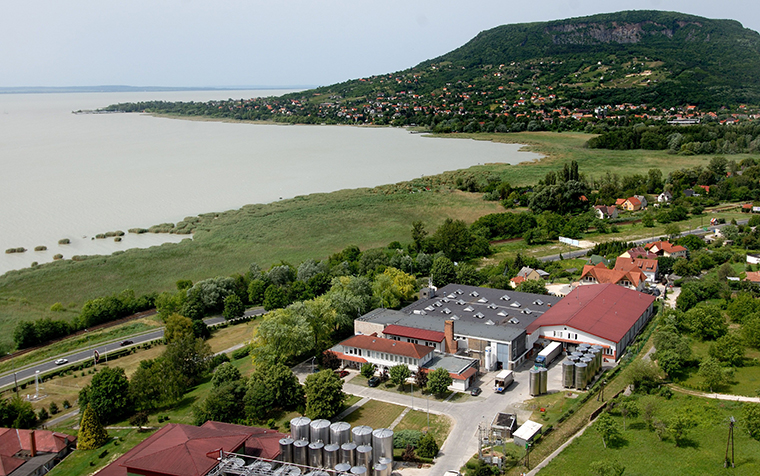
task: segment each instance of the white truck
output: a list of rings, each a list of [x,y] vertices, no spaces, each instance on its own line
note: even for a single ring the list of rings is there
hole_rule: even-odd
[[[556,357],[559,356],[562,350],[562,344],[559,342],[552,342],[539,353],[535,360],[535,364],[539,367],[543,367],[547,368]]]
[[[514,380],[514,375],[512,370],[502,370],[495,378],[494,384],[494,388],[495,392],[499,393],[503,393],[506,389]]]

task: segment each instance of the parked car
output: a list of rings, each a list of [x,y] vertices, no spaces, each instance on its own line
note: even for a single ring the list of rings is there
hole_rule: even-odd
[[[346,370],[342,370],[338,371],[336,370],[335,372],[338,377],[341,378],[342,378],[348,375],[350,373]]]
[[[482,389],[479,387],[474,387],[470,392],[472,396],[477,396],[481,394],[482,393]]]
[[[125,340],[120,343],[120,346],[125,346],[133,344],[133,341],[131,340]]]
[[[62,365],[68,363],[68,360],[64,358],[56,359],[54,363],[57,365]]]
[[[380,379],[378,376],[372,376],[368,381],[368,386],[371,387],[376,387],[380,384],[381,380]]]

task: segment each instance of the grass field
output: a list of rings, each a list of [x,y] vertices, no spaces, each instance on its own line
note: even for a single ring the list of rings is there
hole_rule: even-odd
[[[625,475],[667,475],[671,476],[712,475],[760,475],[760,442],[751,439],[741,426],[742,404],[694,397],[675,394],[671,400],[660,399],[655,418],[664,419],[678,411],[685,411],[696,420],[697,426],[690,430],[682,447],[676,447],[671,437],[660,441],[654,432],[648,430],[641,418],[627,418],[626,424],[627,430],[623,431],[622,417],[613,417],[622,433],[622,441],[605,449],[598,433],[591,427],[571,444],[539,474],[560,476],[588,475],[590,463],[601,460],[614,460],[625,466]],[[728,420],[733,415],[739,422],[734,430],[736,468],[723,469],[728,431]]]
[[[451,421],[446,415],[440,415],[430,414],[429,419],[430,423],[428,427],[428,414],[422,411],[412,410],[406,414],[394,429],[394,431],[398,431],[407,429],[418,430],[424,432],[431,432],[439,445],[442,445],[448,436],[451,429]]]
[[[451,172],[394,185],[303,196],[264,205],[247,205],[238,210],[202,216],[193,239],[177,244],[166,244],[145,250],[134,249],[108,256],[100,256],[80,261],[63,260],[33,268],[9,272],[0,277],[0,346],[11,346],[13,329],[18,321],[44,317],[72,319],[86,300],[132,289],[138,294],[173,290],[178,279],[198,280],[216,276],[245,272],[252,261],[266,267],[281,260],[297,264],[307,258],[322,259],[350,245],[357,245],[363,249],[387,245],[391,241],[409,242],[412,221],[422,220],[431,231],[449,217],[471,222],[483,215],[504,210],[498,203],[483,201],[481,194],[464,193],[451,189],[462,172]],[[620,174],[644,173],[651,167],[660,167],[665,175],[673,169],[706,164],[710,156],[690,156],[669,155],[659,151],[613,151],[588,149],[583,146],[591,136],[583,134],[522,133],[510,134],[446,135],[446,141],[457,137],[529,144],[529,149],[547,156],[540,162],[515,165],[493,164],[473,167],[467,171],[498,174],[515,185],[534,184],[550,170],[557,170],[570,160],[577,160],[583,173],[589,178],[610,171]],[[515,253],[525,248],[520,241],[499,249],[500,253]],[[57,302],[65,303],[66,311],[61,313],[50,312],[50,306]],[[643,236],[662,232],[656,228],[640,231]],[[531,253],[542,253],[540,246]],[[744,156],[731,156],[739,161]],[[551,252],[552,244],[543,253]]]
[[[349,414],[344,420],[353,426],[362,425],[366,425],[375,428],[387,428],[400,416],[405,407],[375,400],[371,400],[366,403]]]

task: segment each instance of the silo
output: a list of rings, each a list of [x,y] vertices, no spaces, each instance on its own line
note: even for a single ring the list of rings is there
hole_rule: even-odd
[[[538,396],[540,393],[540,371],[534,367],[529,370],[529,390],[531,396]]]
[[[330,428],[331,424],[329,420],[320,419],[311,421],[310,426],[310,442],[316,442],[329,443],[330,433]]]
[[[318,470],[314,470],[306,474],[306,476],[331,476],[325,471]]]
[[[571,353],[570,352],[570,356],[575,357],[576,360],[580,359],[584,354],[583,352],[575,351]]]
[[[586,385],[586,376],[587,366],[584,362],[580,362],[575,364],[575,389],[584,389]]]
[[[372,468],[372,452],[373,450],[371,445],[361,445],[356,447],[356,466],[363,466],[369,470]]]
[[[333,468],[340,463],[340,446],[337,444],[329,444],[324,446],[323,453],[324,467],[329,469]]]
[[[592,357],[585,356],[579,360],[581,363],[585,363],[587,365],[586,372],[586,381],[587,383],[592,380],[595,373],[594,362],[594,358]]]
[[[352,434],[352,440],[357,446],[366,445],[371,445],[372,439],[372,433],[373,429],[368,426],[356,426],[351,430]]]
[[[393,431],[386,428],[375,430],[372,435],[373,461],[378,462],[381,457],[393,457]]]
[[[290,465],[284,465],[274,471],[273,476],[300,476],[301,472],[300,468]]]
[[[593,353],[596,358],[597,368],[598,370],[601,369],[603,362],[603,356],[602,347],[600,346],[596,346],[596,345],[591,347],[590,352],[591,353]]]
[[[307,440],[302,439],[294,441],[293,446],[293,462],[296,464],[305,466],[309,464],[309,453],[308,449],[309,443]]]
[[[591,352],[588,352],[584,354],[584,358],[590,359],[591,361],[591,365],[589,366],[591,369],[591,375],[592,375],[596,374],[597,370],[597,360],[596,355]]]
[[[352,466],[356,466],[356,450],[357,446],[355,443],[349,442],[341,445],[341,455],[340,457],[341,463],[347,463]]]
[[[379,463],[375,463],[373,466],[373,476],[385,476],[388,468],[387,465]]]
[[[378,461],[379,463],[386,464],[390,471],[392,468],[393,461],[392,457],[381,457]]]
[[[548,370],[545,368],[541,368],[539,371],[540,380],[539,381],[539,393],[542,395],[547,393],[548,381]]]
[[[279,440],[280,454],[280,461],[287,463],[293,463],[293,446],[294,440],[291,438],[283,438]]]
[[[585,353],[590,346],[589,344],[582,343],[577,346],[576,351],[579,352]]]
[[[350,473],[355,476],[367,476],[368,472],[367,473],[367,468],[363,466],[355,466],[351,468]]]
[[[350,433],[351,427],[349,423],[345,422],[335,422],[330,425],[330,443],[333,444],[341,445],[350,441]]]
[[[350,472],[352,465],[348,463],[340,463],[336,465],[335,465],[334,469],[339,475],[341,474]]]
[[[323,467],[323,451],[324,445],[321,441],[317,441],[309,444],[309,466],[316,468]]]
[[[292,419],[290,423],[291,435],[294,440],[309,440],[309,435],[311,419],[307,417],[297,417]]]
[[[570,388],[574,387],[575,381],[575,369],[574,362],[570,360],[563,361],[561,366],[562,370],[563,379],[562,380],[564,388]]]
[[[485,352],[485,370],[487,371],[491,370],[492,362],[492,355],[490,347],[486,347]]]

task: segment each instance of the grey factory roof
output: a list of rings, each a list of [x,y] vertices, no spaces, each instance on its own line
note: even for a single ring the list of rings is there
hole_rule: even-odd
[[[562,298],[552,296],[524,293],[512,291],[454,284],[450,284],[436,291],[435,297],[419,300],[399,311],[377,309],[362,316],[360,320],[387,325],[393,324],[442,332],[444,331],[444,320],[455,320],[454,331],[455,335],[507,342],[511,341],[523,334],[526,327]]]
[[[461,374],[467,370],[470,367],[474,365],[475,359],[461,357],[454,355],[448,355],[434,354],[433,358],[423,366],[430,369],[445,368],[450,373],[457,374]]]

